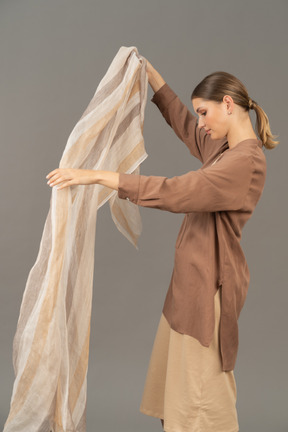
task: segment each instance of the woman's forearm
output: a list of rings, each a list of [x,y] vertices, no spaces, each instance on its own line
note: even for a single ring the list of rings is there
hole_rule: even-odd
[[[148,81],[154,92],[158,91],[165,83],[165,81],[163,78],[156,69],[152,66],[150,62],[146,59],[147,61],[147,65],[146,70],[148,77]]]
[[[94,183],[100,184],[110,188],[113,189],[118,190],[119,180],[119,174],[120,173],[111,171],[95,170],[94,173],[94,179],[95,179]]]
[[[81,185],[100,184],[108,187],[112,189],[118,190],[119,178],[119,174],[118,172],[99,170],[82,169],[60,168],[56,168],[45,177],[48,179],[47,183],[51,187],[57,186],[57,189],[61,190],[62,189],[71,186],[77,185]]]

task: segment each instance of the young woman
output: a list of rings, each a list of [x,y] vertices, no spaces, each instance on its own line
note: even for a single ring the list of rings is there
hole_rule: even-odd
[[[238,432],[239,428],[236,406],[236,385],[233,371],[235,366],[238,347],[238,318],[245,301],[250,278],[249,270],[240,243],[243,226],[251,216],[262,194],[266,176],[266,159],[262,148],[271,149],[280,143],[273,140],[267,116],[261,107],[250,98],[244,85],[234,76],[225,72],[215,72],[205,77],[194,90],[191,96],[193,108],[199,119],[191,113],[151,64],[147,60],[147,71],[149,82],[155,93],[151,100],[156,104],[166,121],[188,148],[191,154],[202,162],[201,168],[172,178],[121,173],[116,172],[72,169],[55,169],[48,174],[48,185],[62,189],[71,185],[97,183],[118,191],[119,198],[130,200],[137,205],[185,214],[175,245],[174,267],[153,347],[140,409],[145,414],[160,418],[164,430],[170,432]],[[257,136],[252,126],[249,114],[249,109],[254,109],[257,117]]]

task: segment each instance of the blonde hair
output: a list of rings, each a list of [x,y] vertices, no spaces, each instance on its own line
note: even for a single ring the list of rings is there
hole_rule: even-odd
[[[266,149],[273,149],[281,142],[273,140],[278,136],[272,135],[268,117],[264,111],[258,103],[249,97],[247,89],[239,79],[232,74],[222,71],[217,71],[208,75],[196,86],[191,95],[191,100],[195,98],[201,98],[218,102],[222,102],[225,95],[230,95],[233,99],[234,102],[242,107],[247,111],[254,108],[256,115],[256,129],[259,137]]]

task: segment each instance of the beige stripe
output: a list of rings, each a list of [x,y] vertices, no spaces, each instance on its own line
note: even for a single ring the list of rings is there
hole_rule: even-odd
[[[135,93],[139,92],[140,94],[140,80],[138,80],[140,79],[136,80],[131,91],[128,101],[133,97]],[[139,72],[138,70],[136,73]]]
[[[111,145],[111,149],[118,141],[121,136],[125,133],[127,129],[131,124],[134,119],[134,118],[138,117],[139,119],[140,106],[140,102],[132,108],[119,125],[116,132],[115,136]]]
[[[98,106],[106,99],[107,95],[111,95],[111,94],[115,88],[116,88],[120,85],[122,81],[128,66],[128,62],[125,62],[125,63],[116,75],[106,84],[100,89],[97,89],[97,93],[95,96],[88,105],[88,106],[82,115],[80,119],[80,120],[90,113],[92,111]]]
[[[142,157],[145,150],[144,147],[144,139],[141,139],[141,140],[134,148],[128,156],[118,165],[117,172],[126,172],[134,162],[138,160]]]
[[[124,90],[121,98],[115,106],[95,124],[88,128],[87,131],[80,135],[77,141],[69,149],[65,154],[61,162],[60,167],[62,167],[70,163],[74,160],[81,159],[81,155],[85,150],[91,140],[95,138],[105,126],[119,108],[126,96],[126,94],[130,87],[135,75],[138,72],[136,71],[128,82]]]
[[[60,377],[59,377],[58,381],[56,397],[56,402],[54,416],[54,421],[63,431],[62,414],[62,398],[61,393],[62,395],[61,386]]]
[[[81,390],[87,372],[88,366],[89,350],[90,328],[90,321],[89,324],[85,341],[77,366],[74,373],[73,379],[71,380],[71,384],[69,388],[69,406],[71,407],[71,411],[73,412]]]
[[[33,287],[33,291],[30,287],[29,295],[24,294],[21,306],[20,317],[17,328],[13,344],[16,346],[21,339],[23,333],[28,320],[41,291],[41,284],[39,284],[39,269],[41,264],[41,271],[43,274],[47,272],[49,257],[51,252],[52,242],[51,234],[52,228],[52,212],[50,208],[46,219],[39,250],[36,262],[30,272],[26,285],[27,286]],[[18,362],[17,355],[18,353],[14,351],[13,355],[14,368]],[[45,260],[43,260],[43,250],[46,253]]]
[[[49,281],[49,285],[46,292],[46,296],[43,301],[30,352],[25,368],[18,383],[16,395],[12,403],[7,423],[17,414],[23,405],[26,399],[36,373],[45,345],[52,317],[54,312],[59,286],[59,276],[61,273],[64,256],[64,251],[62,246],[65,236],[67,214],[62,219],[62,220],[57,237],[58,241],[55,242],[55,250],[53,255],[50,269],[52,276]]]
[[[119,206],[115,206],[114,209],[114,215],[115,217],[124,228],[130,235],[134,242],[136,243],[137,240],[137,236],[131,230],[125,215]]]
[[[116,170],[116,172],[126,173],[129,168],[138,160],[142,157],[144,150],[144,139],[142,139],[134,148],[129,155],[124,158],[118,166]],[[110,188],[105,187],[99,192],[98,199],[98,205],[100,205],[111,192]]]
[[[140,102],[132,108],[125,116],[119,125],[115,133],[115,135],[111,144],[110,151],[117,142],[118,142],[119,138],[125,133],[127,129],[131,124],[135,117],[139,116],[140,110]],[[86,156],[81,165],[81,169],[93,169],[95,166],[99,158],[101,152],[104,148],[104,144],[102,141],[97,147],[96,151],[94,147]],[[143,136],[143,131],[142,134]]]
[[[71,262],[69,268],[67,283],[66,298],[66,317],[67,321],[69,320],[70,312],[73,301],[73,297],[75,284],[77,278],[78,268],[77,264],[80,260],[82,255],[84,244],[85,231],[80,227],[83,226],[83,220],[87,220],[87,212],[89,209],[89,204],[93,196],[93,188],[89,187],[86,192],[84,198],[82,205],[81,218],[79,217],[77,220],[77,224],[75,227],[75,232],[78,233],[77,237],[74,242],[74,252],[71,258]],[[74,326],[76,332],[77,327],[77,323],[75,321]]]
[[[143,155],[143,150],[144,140],[142,139],[133,150],[121,163],[118,167],[117,172],[126,172],[135,160],[139,160],[139,157]],[[127,219],[125,215],[119,206],[115,206],[113,210],[114,210],[114,213],[115,217],[124,228],[129,234],[132,238],[135,243],[136,243],[137,239],[137,237],[131,229]]]

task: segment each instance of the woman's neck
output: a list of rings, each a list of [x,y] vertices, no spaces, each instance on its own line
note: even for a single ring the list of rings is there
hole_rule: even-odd
[[[248,117],[239,123],[239,122],[231,127],[227,134],[227,138],[229,146],[229,148],[232,148],[240,142],[247,139],[258,139],[257,135],[256,135],[252,125],[251,122],[249,115]]]

